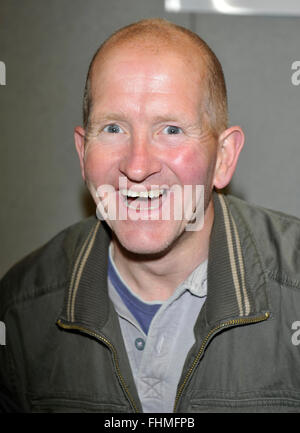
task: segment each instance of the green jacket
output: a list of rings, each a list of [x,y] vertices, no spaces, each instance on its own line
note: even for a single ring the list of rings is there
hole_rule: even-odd
[[[300,412],[300,287],[300,219],[253,206],[233,197],[214,194],[215,217],[210,243],[208,266],[208,295],[194,328],[196,341],[187,356],[177,390],[174,411],[187,413],[204,412]],[[121,333],[118,318],[107,293],[107,251],[110,237],[105,225],[92,217],[65,230],[44,246],[13,267],[2,280],[0,291],[0,319],[6,325],[6,345],[0,346],[0,406],[3,411],[50,412],[142,412],[141,407]]]

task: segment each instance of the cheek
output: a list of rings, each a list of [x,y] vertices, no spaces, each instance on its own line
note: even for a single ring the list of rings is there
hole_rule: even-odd
[[[96,186],[98,186],[109,183],[110,175],[112,173],[113,159],[109,154],[101,151],[101,153],[98,148],[94,148],[87,151],[85,156],[84,163],[85,174],[88,181]]]
[[[182,184],[189,185],[206,185],[211,182],[212,177],[214,172],[215,162],[216,161],[215,156],[210,154],[207,152],[200,152],[199,149],[181,151],[174,159],[172,165],[172,169],[176,174]]]

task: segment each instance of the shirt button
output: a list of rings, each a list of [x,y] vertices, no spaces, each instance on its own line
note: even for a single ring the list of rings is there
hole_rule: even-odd
[[[135,347],[138,348],[136,349],[141,351],[143,350],[145,346],[145,342],[144,339],[140,338],[137,338],[135,341]]]

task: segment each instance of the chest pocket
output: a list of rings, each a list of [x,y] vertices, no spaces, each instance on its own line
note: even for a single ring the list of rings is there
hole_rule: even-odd
[[[48,397],[46,398],[33,398],[31,401],[31,411],[34,413],[124,413],[133,412],[130,408],[124,405],[85,400],[87,399],[78,399],[55,397]]]
[[[292,391],[269,391],[265,392],[261,391],[257,392],[231,394],[233,393],[214,393],[215,395],[211,392],[205,396],[202,392],[200,397],[195,395],[190,399],[186,411],[192,413],[210,413],[208,412],[229,413],[255,413],[273,413],[300,413],[300,393]]]

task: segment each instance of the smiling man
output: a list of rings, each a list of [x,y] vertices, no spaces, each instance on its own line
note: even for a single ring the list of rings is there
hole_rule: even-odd
[[[226,89],[221,65],[206,43],[192,32],[163,20],[144,20],[121,29],[104,42],[93,58],[88,72],[84,98],[84,126],[75,128],[75,141],[83,178],[97,206],[97,215],[65,230],[46,245],[15,266],[4,278],[1,284],[0,318],[6,325],[6,346],[0,349],[0,398],[3,411],[18,410],[44,412],[79,411],[114,412],[227,412],[300,411],[300,375],[293,374],[298,368],[299,350],[292,337],[299,314],[300,294],[299,221],[295,218],[251,206],[240,200],[217,192],[230,183],[245,139],[240,127],[227,125]]]
[[[85,129],[78,127],[75,131],[75,141],[81,164],[82,175],[96,203],[102,202],[97,193],[98,188],[107,184],[113,187],[112,198],[104,197],[116,211],[116,218],[106,220],[113,233],[114,259],[119,270],[132,289],[146,300],[166,300],[180,283],[202,262],[207,258],[209,237],[213,220],[212,190],[214,186],[221,188],[228,184],[234,171],[238,156],[243,144],[243,131],[238,127],[226,128],[226,95],[221,67],[211,50],[197,37],[164,22],[146,22],[123,29],[106,42],[94,58],[89,73],[87,86],[86,121]],[[204,226],[199,230],[185,230],[189,223],[183,208],[181,213],[182,218],[174,218],[179,201],[187,209],[187,202],[183,196],[184,186],[191,186],[195,203],[195,186],[204,186]],[[219,74],[219,94],[212,97],[216,100],[210,102],[209,86],[217,86],[207,74],[210,67],[213,74]],[[210,104],[213,110],[224,109],[220,116],[214,123],[207,108]],[[145,193],[163,191],[161,200],[145,198]],[[126,188],[119,189],[122,180]],[[141,255],[146,255],[145,260],[141,260]],[[164,207],[169,206],[164,214]],[[137,195],[142,192],[143,198]]]

